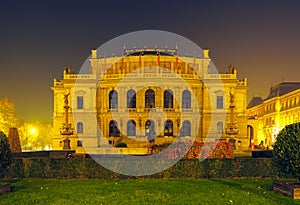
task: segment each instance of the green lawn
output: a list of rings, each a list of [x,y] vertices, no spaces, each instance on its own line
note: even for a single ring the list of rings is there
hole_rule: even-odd
[[[255,205],[260,204],[300,204],[300,200],[296,200],[277,194],[272,191],[272,179],[226,179],[222,180],[190,179],[162,180],[164,179],[150,180],[69,180],[45,179],[21,179],[19,180],[5,180],[11,182],[13,192],[5,195],[0,195],[0,204],[10,205],[11,204],[57,204],[61,205],[76,204],[251,204]]]

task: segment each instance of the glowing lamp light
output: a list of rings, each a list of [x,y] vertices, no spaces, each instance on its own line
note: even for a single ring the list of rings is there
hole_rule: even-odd
[[[38,131],[34,128],[30,128],[30,131],[29,129],[30,134],[36,134],[37,132]]]

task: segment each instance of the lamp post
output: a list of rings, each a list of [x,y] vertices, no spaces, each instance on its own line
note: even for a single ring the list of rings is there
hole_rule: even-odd
[[[32,137],[38,133],[36,128],[35,127],[31,127],[29,130],[30,136]],[[31,151],[31,146],[30,149]]]
[[[28,125],[25,132],[25,150],[27,151],[30,146],[28,148],[28,138],[31,137],[32,137],[38,133],[38,130],[34,127],[32,125]]]
[[[70,108],[70,106],[68,104],[68,96],[71,94],[69,93],[64,95],[64,101],[65,119],[65,123],[63,123],[61,130],[61,135],[62,135],[66,138],[63,141],[63,150],[69,150],[71,149],[70,145],[70,141],[69,136],[72,135],[73,135],[73,129],[71,124],[69,124],[68,119],[68,111]]]

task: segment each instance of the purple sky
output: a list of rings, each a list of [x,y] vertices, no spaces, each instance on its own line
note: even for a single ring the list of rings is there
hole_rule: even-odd
[[[250,99],[253,95],[265,97],[271,85],[283,81],[300,81],[300,57],[298,57],[300,45],[300,1],[255,0],[247,1],[216,0],[212,1],[104,1],[29,1],[8,1],[0,4],[0,67],[1,71],[0,90],[0,97],[7,97],[15,104],[17,116],[22,120],[26,120],[48,122],[52,122],[53,100],[51,87],[53,82],[53,78],[62,79],[62,69],[67,65],[71,65],[75,70],[79,70],[83,62],[89,55],[89,50],[98,47],[105,42],[113,38],[126,33],[141,30],[162,30],[176,33],[189,39],[197,44],[202,48],[210,48],[212,60],[220,72],[226,72],[229,64],[237,65],[240,79],[247,77],[249,82],[248,96]]]

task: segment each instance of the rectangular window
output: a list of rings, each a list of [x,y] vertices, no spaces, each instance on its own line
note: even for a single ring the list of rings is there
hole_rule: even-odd
[[[78,96],[77,99],[77,109],[83,109],[83,96]]]
[[[223,96],[217,96],[217,109],[223,109]]]

